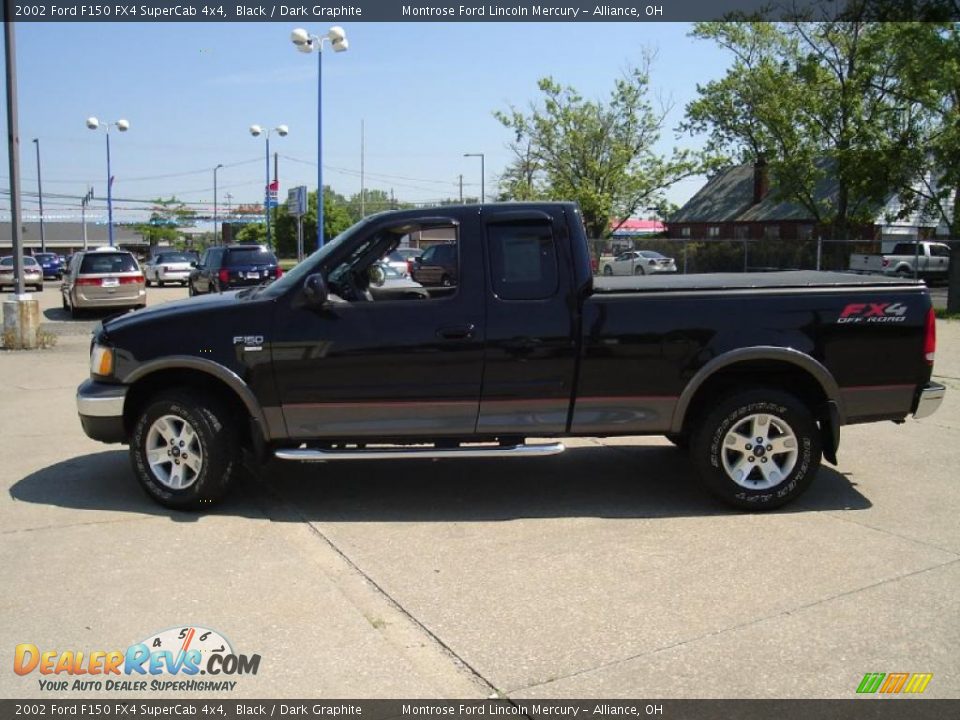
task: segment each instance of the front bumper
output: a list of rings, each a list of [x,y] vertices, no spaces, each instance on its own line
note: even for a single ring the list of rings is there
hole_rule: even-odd
[[[123,443],[126,438],[123,420],[123,410],[127,386],[101,383],[88,379],[78,387],[76,397],[78,414],[85,434],[92,439],[106,443]]]
[[[913,414],[915,419],[921,419],[934,413],[939,407],[943,399],[945,392],[945,386],[930,381],[920,392],[917,402],[916,408]]]

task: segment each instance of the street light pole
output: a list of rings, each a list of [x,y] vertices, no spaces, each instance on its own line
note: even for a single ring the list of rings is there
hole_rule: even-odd
[[[323,45],[325,41],[329,41],[335,52],[342,52],[348,49],[349,45],[344,29],[338,26],[332,26],[325,35],[311,35],[305,30],[299,27],[291,32],[291,40],[298,50],[305,53],[318,52],[318,81],[317,126],[317,246],[319,250],[324,245],[324,214],[323,201],[324,197],[322,173],[322,67]]]
[[[107,174],[107,193],[108,215],[108,231],[109,245],[114,247],[114,233],[112,207],[112,178],[111,163],[110,140],[110,127],[114,126],[121,132],[126,132],[129,128],[129,122],[124,119],[120,119],[113,123],[104,123],[102,126],[106,132]],[[86,122],[88,128],[95,131],[101,127],[100,121],[95,117],[89,117]]]
[[[41,242],[41,252],[46,253],[43,202],[40,154],[39,138],[34,138],[33,141],[36,147],[37,179],[38,183],[39,211],[40,236]]]
[[[479,157],[481,161],[481,193],[480,202],[482,205],[485,201],[485,157],[484,153],[465,153],[463,157]]]
[[[217,171],[224,166],[222,164],[218,164],[214,169],[213,173],[214,185],[214,211],[213,215],[214,237],[214,244],[219,246],[219,237],[217,219]]]
[[[270,221],[270,175],[269,160],[270,156],[269,147],[269,138],[271,132],[276,131],[280,137],[285,137],[289,132],[287,125],[278,125],[277,127],[264,131],[262,127],[258,125],[251,125],[249,129],[252,136],[257,137],[262,134],[265,134],[266,141],[265,158],[265,199],[264,208],[265,212],[266,234],[267,245],[270,246],[271,242]]]

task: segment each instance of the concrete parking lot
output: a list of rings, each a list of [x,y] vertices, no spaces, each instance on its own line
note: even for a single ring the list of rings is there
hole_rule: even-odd
[[[126,647],[164,629],[196,625],[219,630],[238,652],[262,655],[258,674],[239,678],[231,697],[568,697],[852,697],[865,672],[933,672],[926,697],[960,697],[960,487],[960,321],[940,321],[935,375],[951,388],[939,412],[924,420],[844,428],[838,468],[825,465],[802,501],[771,514],[733,512],[701,493],[686,456],[658,437],[571,441],[568,454],[546,459],[347,464],[307,467],[276,462],[235,490],[224,505],[204,515],[162,509],[143,496],[131,474],[125,448],[94,443],[83,435],[74,408],[74,388],[87,374],[88,334],[96,320],[70,321],[60,309],[55,283],[40,297],[47,328],[59,335],[56,347],[38,352],[0,352],[0,539],[0,648],[9,660],[0,674],[0,697],[103,697],[107,692],[42,692],[36,674],[20,677],[8,665],[16,643],[33,643],[43,649],[109,650]],[[150,289],[149,304],[187,295],[182,288]]]

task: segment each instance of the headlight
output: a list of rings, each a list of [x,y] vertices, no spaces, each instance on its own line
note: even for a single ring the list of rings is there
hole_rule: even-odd
[[[99,345],[95,345],[91,353],[90,360],[90,370],[92,374],[102,376],[108,376],[112,374],[114,369],[114,357],[112,348]]]

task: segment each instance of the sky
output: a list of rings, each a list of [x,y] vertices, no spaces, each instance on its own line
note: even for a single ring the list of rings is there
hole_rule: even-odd
[[[265,140],[250,136],[249,125],[289,126],[287,137],[270,136],[270,151],[279,153],[280,200],[293,185],[317,185],[317,56],[298,53],[288,38],[296,23],[20,23],[16,24],[22,188],[25,194],[38,190],[34,138],[40,143],[45,217],[49,220],[79,220],[79,199],[91,185],[96,196],[87,219],[106,221],[106,133],[86,129],[85,118],[95,116],[103,122],[127,119],[130,131],[110,134],[114,197],[145,201],[115,204],[115,221],[142,219],[151,198],[175,196],[208,213],[213,207],[213,169],[218,163],[218,204],[262,203],[265,174]],[[323,183],[348,196],[360,191],[361,120],[364,124],[366,188],[392,191],[401,201],[424,202],[459,196],[458,175],[463,174],[464,196],[480,195],[480,158],[464,158],[463,153],[485,153],[487,196],[495,194],[497,178],[509,160],[510,132],[493,117],[494,110],[527,106],[538,97],[537,80],[548,75],[592,98],[605,98],[623,69],[641,62],[644,48],[657,52],[651,75],[655,95],[673,105],[658,149],[700,146],[701,139],[674,135],[685,105],[696,96],[696,86],[723,75],[730,59],[711,43],[689,38],[689,25],[669,23],[342,23],[351,44],[348,53],[323,52]],[[668,199],[681,204],[701,186],[702,178],[691,178],[670,188]],[[37,197],[23,197],[25,221],[37,218]],[[0,189],[9,190],[7,146],[3,144]],[[0,193],[0,218],[9,219],[9,194]],[[306,27],[312,34],[327,31],[319,25]]]

